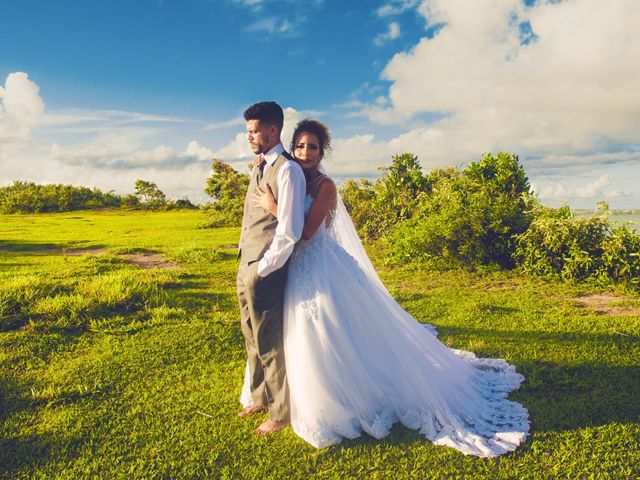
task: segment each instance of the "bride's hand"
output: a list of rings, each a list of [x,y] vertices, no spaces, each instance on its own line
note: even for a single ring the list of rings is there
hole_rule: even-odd
[[[256,191],[253,195],[253,205],[262,208],[277,217],[277,203],[274,196],[270,186],[267,183],[266,190],[258,186]]]

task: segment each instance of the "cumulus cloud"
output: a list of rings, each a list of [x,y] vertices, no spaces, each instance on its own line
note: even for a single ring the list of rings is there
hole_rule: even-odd
[[[130,138],[113,135],[106,135],[83,145],[62,146],[58,144],[53,144],[50,150],[51,159],[68,166],[81,167],[102,170],[146,168],[152,169],[159,168],[177,169],[195,163],[206,162],[212,158],[213,152],[207,148],[202,146],[195,140],[191,141],[184,152],[179,152],[167,145],[159,145],[152,148],[145,149]]]
[[[46,106],[39,94],[39,88],[37,84],[28,78],[27,74],[23,72],[15,72],[7,76],[4,86],[0,86],[0,160],[4,149],[22,144],[29,140],[33,129],[38,125],[42,118]]]
[[[347,138],[333,140],[333,150],[329,152],[324,161],[327,171],[332,175],[366,176],[376,172],[379,167],[388,163],[389,156],[393,153],[392,146],[385,142],[376,142],[375,136],[371,134],[359,135]]]
[[[542,200],[551,200],[566,201],[579,199],[590,200],[597,200],[605,198],[612,199],[632,196],[631,192],[618,190],[612,190],[608,188],[611,183],[610,176],[606,174],[579,186],[571,187],[562,182],[551,181],[539,186],[537,182],[532,182],[532,189]]]
[[[192,157],[197,159],[201,161],[205,161],[212,160],[214,153],[213,151],[207,148],[202,146],[195,140],[194,140],[189,143],[185,152],[180,156],[187,157]]]
[[[553,156],[578,162],[586,155],[615,161],[617,146],[633,146],[626,151],[632,153],[640,143],[640,71],[636,66],[640,53],[640,34],[635,21],[640,17],[640,3],[630,0],[607,3],[591,0],[556,2],[537,2],[528,8],[521,0],[504,0],[496,2],[470,2],[463,0],[423,0],[417,8],[429,27],[442,26],[435,35],[423,37],[412,50],[395,55],[383,71],[383,79],[391,83],[387,96],[362,107],[357,113],[381,124],[402,124],[426,112],[443,114],[441,119],[412,129],[395,139],[397,143],[420,154],[423,160],[465,162],[476,159],[484,151],[509,150],[543,163]]]
[[[400,35],[400,25],[396,22],[391,22],[388,27],[388,31],[385,33],[379,34],[375,37],[373,41],[376,46],[381,46],[389,41],[397,39]]]

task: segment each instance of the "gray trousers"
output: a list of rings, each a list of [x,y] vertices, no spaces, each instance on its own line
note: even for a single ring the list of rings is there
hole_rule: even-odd
[[[257,261],[247,264],[241,261],[237,277],[237,289],[241,318],[241,325],[247,351],[250,374],[250,387],[254,405],[269,406],[269,418],[274,421],[290,421],[289,401],[289,392],[287,383],[283,342],[283,315],[284,293],[288,264],[264,278],[257,277]]]

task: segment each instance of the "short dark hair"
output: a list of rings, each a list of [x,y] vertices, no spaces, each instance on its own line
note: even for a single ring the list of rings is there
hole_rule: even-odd
[[[244,118],[246,121],[253,120],[258,120],[270,124],[276,125],[280,130],[283,128],[284,116],[281,106],[275,102],[271,101],[264,101],[252,105],[244,111]]]
[[[331,138],[328,128],[322,122],[305,118],[298,123],[294,131],[291,142],[291,151],[293,152],[295,149],[296,138],[303,132],[314,134],[318,137],[320,154],[321,159],[324,156],[325,150],[331,150],[331,143],[330,145]]]

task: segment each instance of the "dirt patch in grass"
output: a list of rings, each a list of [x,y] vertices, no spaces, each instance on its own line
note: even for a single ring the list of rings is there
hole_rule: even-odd
[[[138,253],[134,254],[117,254],[118,257],[122,258],[124,262],[142,267],[148,269],[156,268],[167,269],[175,269],[180,268],[179,264],[168,260],[158,253]],[[108,252],[106,248],[90,248],[64,249],[51,248],[22,250],[9,249],[8,247],[0,246],[0,253],[23,253],[49,255],[67,255],[72,256],[87,255],[97,255],[104,254]]]
[[[640,315],[640,308],[632,305],[625,305],[625,303],[630,302],[631,299],[627,297],[618,296],[608,293],[600,293],[582,296],[573,299],[579,304],[586,307],[594,309],[598,314],[615,316],[622,315]]]
[[[149,253],[145,254],[135,254],[121,255],[125,262],[149,269],[153,268],[174,269],[180,268],[180,265],[167,259],[161,255],[156,253]]]

